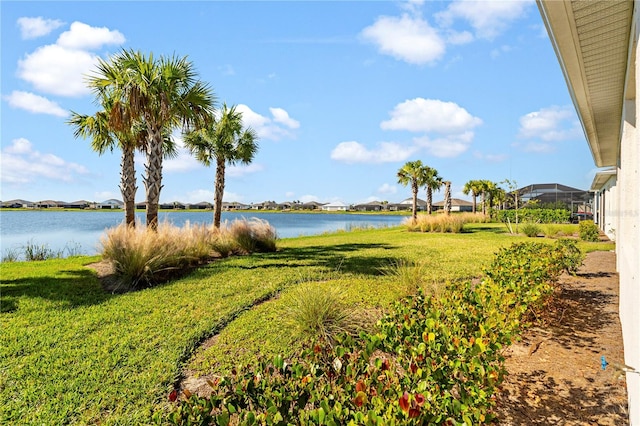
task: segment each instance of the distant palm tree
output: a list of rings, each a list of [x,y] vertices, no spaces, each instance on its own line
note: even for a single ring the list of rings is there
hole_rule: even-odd
[[[67,123],[74,128],[74,137],[92,138],[91,145],[92,149],[100,155],[104,154],[107,150],[112,151],[116,148],[122,149],[120,189],[124,204],[125,222],[127,226],[135,227],[135,195],[137,190],[134,157],[135,150],[142,147],[146,139],[146,134],[140,126],[135,126],[127,128],[123,128],[119,131],[110,125],[108,112],[114,108],[114,99],[103,96],[101,100],[102,111],[98,111],[92,116],[79,114],[72,111],[71,116]]]
[[[481,185],[479,180],[471,180],[464,184],[463,193],[468,196],[471,192],[473,203],[472,212],[475,213],[477,204],[477,197],[481,192]]]
[[[123,50],[108,61],[99,59],[96,73],[89,77],[89,85],[99,99],[106,94],[115,100],[113,108],[109,111],[111,123],[119,129],[130,128],[134,122],[139,122],[146,126],[148,136],[144,148],[146,159],[144,181],[147,205],[146,221],[149,228],[156,229],[158,224],[158,207],[162,185],[162,161],[164,157],[164,138],[176,127],[181,125],[185,128],[192,127],[207,120],[211,116],[214,109],[214,96],[207,85],[198,80],[193,64],[184,57],[174,57],[154,59],[153,54],[146,55],[132,50],[128,51]]]
[[[407,162],[398,170],[397,174],[398,182],[404,186],[411,185],[412,195],[413,195],[412,212],[412,218],[414,222],[417,220],[417,196],[419,187],[424,186],[424,166],[420,160]]]
[[[479,188],[481,192],[482,200],[482,212],[485,216],[487,213],[487,198],[489,198],[492,190],[496,187],[495,183],[489,180],[479,180]]]
[[[250,128],[243,129],[242,113],[236,110],[236,105],[229,108],[224,104],[219,118],[212,117],[207,126],[190,132],[186,133],[184,139],[185,144],[200,162],[209,167],[212,163],[216,163],[216,172],[214,188],[214,227],[220,228],[222,205],[225,183],[225,174],[226,164],[233,165],[237,163],[248,164],[252,161],[258,149],[257,136],[254,130]]]
[[[426,186],[427,194],[427,210],[428,214],[432,214],[433,206],[433,190],[440,190],[443,184],[443,179],[438,174],[437,170],[424,165],[423,185]]]
[[[445,187],[444,196],[444,209],[446,214],[449,215],[451,214],[452,203],[451,194],[451,182],[449,181],[444,181],[443,183]]]

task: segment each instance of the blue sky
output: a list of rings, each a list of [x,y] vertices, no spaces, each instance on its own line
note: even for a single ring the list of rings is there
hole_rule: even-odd
[[[195,64],[201,80],[210,83],[220,103],[237,104],[246,123],[258,132],[260,149],[251,166],[228,168],[225,201],[258,202],[268,200],[360,203],[375,200],[400,201],[410,196],[410,189],[397,184],[396,172],[405,162],[420,159],[452,183],[453,197],[468,199],[460,190],[469,179],[512,180],[519,185],[555,182],[583,189],[590,187],[595,168],[563,77],[534,1],[472,2],[325,2],[293,1],[271,2],[45,2],[1,1],[1,199],[96,201],[119,198],[119,151],[98,156],[84,139],[74,139],[71,127],[65,124],[69,110],[92,115],[97,109],[82,77],[93,70],[98,57],[105,58],[123,48],[161,55],[187,56]],[[204,168],[183,150],[178,158],[165,162],[161,201],[201,202],[213,200],[214,168]],[[139,177],[137,201],[144,201],[144,187]],[[142,158],[137,158],[137,171],[143,171]],[[434,201],[442,199],[442,192],[435,194]]]

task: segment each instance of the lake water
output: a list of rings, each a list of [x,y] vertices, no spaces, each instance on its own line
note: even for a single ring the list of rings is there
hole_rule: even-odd
[[[124,213],[120,211],[26,211],[0,211],[0,248],[3,256],[9,251],[20,251],[26,244],[45,245],[56,252],[61,250],[84,254],[97,254],[100,236],[104,233],[105,229],[119,225],[124,219]],[[223,212],[222,220],[232,221],[238,218],[250,218],[254,217],[266,220],[275,228],[280,238],[313,235],[359,227],[382,227],[399,225],[403,220],[404,216],[368,214],[327,214],[256,212]],[[212,224],[214,214],[210,211],[200,212],[181,212],[159,212],[159,222],[167,220],[177,226],[181,226],[186,222]],[[144,223],[145,212],[137,212],[137,218]]]

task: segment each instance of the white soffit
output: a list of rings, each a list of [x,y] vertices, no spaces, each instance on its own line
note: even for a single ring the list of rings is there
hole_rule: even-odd
[[[536,0],[561,66],[591,150],[596,166],[600,167],[615,166],[617,161],[622,116],[622,112],[629,47],[629,39],[634,4],[632,0],[569,0],[565,1],[549,0]]]

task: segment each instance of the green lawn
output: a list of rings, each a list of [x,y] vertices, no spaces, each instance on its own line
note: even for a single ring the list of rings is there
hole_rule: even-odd
[[[476,277],[498,248],[526,239],[505,234],[503,225],[482,224],[469,226],[471,232],[460,234],[430,234],[408,233],[402,228],[358,231],[282,240],[276,253],[234,257],[208,265],[179,280],[151,289],[120,295],[104,294],[94,273],[84,265],[99,259],[84,257],[36,262],[0,264],[0,424],[145,424],[151,413],[166,402],[167,395],[198,341],[222,329],[218,346],[201,355],[191,366],[201,370],[224,369],[233,361],[250,360],[257,351],[268,353],[289,353],[295,345],[286,318],[287,301],[292,288],[299,285],[327,285],[340,287],[349,301],[360,306],[383,308],[405,293],[405,289],[381,271],[399,258],[425,262],[426,279],[436,282]],[[612,243],[584,246],[589,249],[612,249]],[[277,293],[277,297],[248,310],[253,305]]]

